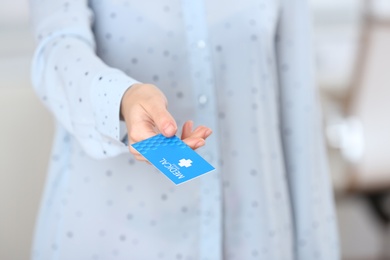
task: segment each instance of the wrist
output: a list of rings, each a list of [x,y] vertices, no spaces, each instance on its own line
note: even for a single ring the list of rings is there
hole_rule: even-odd
[[[139,83],[136,83],[132,85],[131,85],[124,93],[121,100],[120,109],[120,119],[124,121],[124,120],[126,117],[125,113],[127,110],[127,103],[128,105],[130,100],[132,95],[132,93],[134,89],[140,87],[138,86],[143,84]]]

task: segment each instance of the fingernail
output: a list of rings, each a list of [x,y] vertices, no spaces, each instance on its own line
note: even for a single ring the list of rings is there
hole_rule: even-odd
[[[207,136],[211,135],[212,131],[213,130],[208,129],[205,134]]]
[[[165,134],[170,136],[175,134],[175,129],[173,125],[171,124],[168,125],[168,126],[163,129],[165,130],[163,130]]]
[[[188,123],[189,129],[190,127],[192,131],[193,125],[193,121],[189,120]]]

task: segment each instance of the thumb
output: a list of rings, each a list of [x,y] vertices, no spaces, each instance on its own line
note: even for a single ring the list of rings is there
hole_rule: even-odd
[[[149,115],[154,123],[155,123],[155,127],[166,137],[170,137],[176,134],[177,130],[177,125],[173,117],[168,111],[165,104],[163,103],[152,103],[147,110]]]

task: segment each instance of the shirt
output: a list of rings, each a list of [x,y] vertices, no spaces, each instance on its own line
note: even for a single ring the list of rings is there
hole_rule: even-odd
[[[57,127],[50,165],[35,232],[32,259],[181,259],[186,260],[257,259],[288,260],[339,259],[337,228],[322,132],[320,114],[311,57],[310,24],[307,5],[304,0],[212,0],[208,1],[170,0],[157,1],[113,0],[30,0],[33,28],[38,43],[32,66],[32,82],[38,96],[55,117]],[[177,187],[150,165],[135,160],[122,140],[126,132],[119,116],[121,99],[125,91],[136,82],[154,83],[166,94],[170,110],[180,127],[185,120],[193,119],[196,125],[206,125],[214,131],[199,153],[216,167],[215,171]]]

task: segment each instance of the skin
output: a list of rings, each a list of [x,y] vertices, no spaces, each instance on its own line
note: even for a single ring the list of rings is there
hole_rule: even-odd
[[[129,149],[138,161],[146,161],[146,159],[133,148],[130,145],[136,142],[141,141],[160,133],[169,138],[177,133],[177,125],[174,119],[167,109],[168,103],[166,98],[162,91],[152,84],[133,84],[125,93],[122,99],[121,106],[121,116],[125,121],[127,128],[129,141]],[[212,131],[211,129],[205,126],[199,126],[193,129],[193,122],[189,120],[183,124],[181,139],[190,147],[194,150],[205,145],[206,138],[211,135]]]

